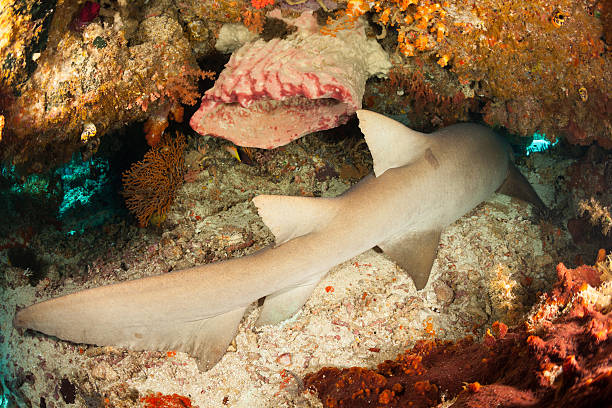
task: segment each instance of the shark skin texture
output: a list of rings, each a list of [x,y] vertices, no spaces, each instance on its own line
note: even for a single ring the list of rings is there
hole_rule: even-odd
[[[201,370],[209,369],[223,356],[236,331],[246,309],[251,303],[265,297],[256,326],[277,323],[291,316],[300,309],[322,277],[333,267],[377,245],[413,278],[418,290],[426,285],[435,258],[441,230],[497,191],[517,196],[539,206],[544,205],[512,163],[508,144],[488,128],[474,124],[453,125],[431,134],[422,134],[380,114],[360,109],[356,114],[374,160],[374,175],[370,175],[337,198],[320,198],[260,195],[253,199],[260,216],[276,237],[275,246],[266,248],[248,256],[194,267],[165,274],[86,290],[41,302],[19,311],[13,321],[15,328],[34,330],[72,342],[125,347],[136,350],[172,350],[183,351],[195,357]]]

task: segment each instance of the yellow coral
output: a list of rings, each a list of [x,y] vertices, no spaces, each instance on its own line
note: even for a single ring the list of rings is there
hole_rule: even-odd
[[[498,264],[488,271],[490,278],[488,290],[493,308],[498,316],[507,321],[512,322],[518,319],[524,311],[524,307],[516,292],[519,290],[520,286],[516,280],[512,277],[512,272],[506,265]]]
[[[89,122],[84,125],[84,126],[83,130],[80,136],[80,138],[81,142],[85,143],[96,135],[97,131],[95,124]]]
[[[439,58],[437,62],[441,67],[445,67],[448,63],[450,57],[447,55],[443,55],[443,56]]]
[[[434,44],[442,42],[447,30],[444,24],[446,11],[442,8],[449,5],[445,3],[433,2],[429,0],[380,0],[375,2],[373,8],[378,14],[376,18],[378,23],[384,27],[395,26],[398,32],[397,50],[405,56],[414,56],[415,50],[422,51],[431,50],[435,48]]]

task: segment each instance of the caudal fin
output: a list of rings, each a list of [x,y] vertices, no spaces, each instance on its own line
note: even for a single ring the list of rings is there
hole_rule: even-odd
[[[190,291],[189,287],[194,285],[194,278],[207,279],[206,274],[192,271],[185,274],[181,272],[173,273],[86,290],[39,303],[19,311],[12,322],[16,328],[31,329],[77,343],[118,346],[136,350],[171,350],[185,352],[196,358],[199,367],[204,370],[210,368],[223,356],[237,329],[249,301],[224,303],[223,295],[219,294],[215,300],[214,293],[220,291],[230,298],[232,294],[211,285]],[[208,306],[216,303],[215,309]],[[219,280],[218,285],[224,284]]]
[[[185,352],[196,358],[201,369],[208,369],[222,357],[235,334],[247,306],[260,298],[266,296],[259,324],[275,323],[290,316],[300,308],[325,271],[310,274],[304,279],[299,268],[286,261],[298,252],[301,246],[286,241],[316,231],[334,216],[337,206],[333,199],[320,199],[274,196],[259,196],[254,200],[265,222],[277,237],[277,247],[264,249],[252,255],[164,274],[86,290],[38,303],[18,312],[14,320],[14,327],[36,330],[71,342],[125,347],[135,350],[172,350]],[[284,245],[295,245],[287,251],[280,248]]]

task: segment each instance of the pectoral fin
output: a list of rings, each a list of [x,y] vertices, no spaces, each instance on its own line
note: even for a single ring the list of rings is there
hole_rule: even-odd
[[[496,192],[502,194],[517,198],[530,203],[544,213],[548,210],[546,206],[528,181],[513,163],[509,163],[508,170],[508,175]]]
[[[397,238],[392,239],[378,245],[383,250],[385,254],[395,262],[411,276],[417,289],[421,291],[427,284],[433,263],[436,259],[441,230],[433,230],[431,231],[417,232],[409,233]]]

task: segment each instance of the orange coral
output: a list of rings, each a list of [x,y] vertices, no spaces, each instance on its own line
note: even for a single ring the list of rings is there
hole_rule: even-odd
[[[364,14],[370,10],[370,8],[367,2],[363,0],[348,0],[346,7],[346,11],[348,15],[357,17]]]
[[[254,8],[259,9],[265,8],[266,6],[275,4],[274,3],[274,0],[251,0],[251,4]]]
[[[203,71],[188,65],[183,65],[178,74],[167,78],[165,84],[158,83],[158,88],[162,89],[162,93],[170,102],[180,102],[189,105],[193,105],[198,102],[201,95],[198,89],[197,82],[197,78],[210,78],[211,72],[207,71]]]
[[[443,7],[448,7],[447,2],[441,3],[426,0],[379,0],[374,3],[373,9],[377,12],[376,18],[378,23],[385,27],[395,27],[398,33],[397,44],[397,50],[406,57],[415,55],[415,49],[421,52],[438,48],[438,43],[442,42],[447,31],[446,27],[443,23],[447,14]],[[436,41],[429,41],[429,37]]]
[[[170,104],[164,104],[154,113],[147,120],[143,125],[143,129],[148,145],[155,148],[161,141],[164,133],[169,124],[168,120],[170,119],[180,123],[183,121],[184,109],[176,100]]]
[[[250,10],[244,10],[242,13],[242,19],[243,23],[251,32],[256,33],[261,33],[263,30],[264,17],[262,13],[258,11],[254,12]]]
[[[143,124],[143,130],[145,134],[145,137],[149,146],[153,147],[157,146],[160,142],[163,134],[165,130],[169,125],[167,117],[157,115],[153,115]]]
[[[149,395],[145,397],[141,398],[141,402],[144,402],[146,408],[185,408],[192,407],[191,400],[187,397],[176,394],[166,395],[162,394],[158,392],[158,393]]]
[[[186,144],[185,137],[179,133],[175,139],[165,136],[161,143],[147,152],[142,161],[133,164],[131,168],[123,174],[122,180],[124,188],[123,195],[125,199],[127,208],[138,218],[141,227],[147,226],[152,216],[165,216],[170,208],[177,190],[183,181],[184,167],[184,161],[183,152]]]

